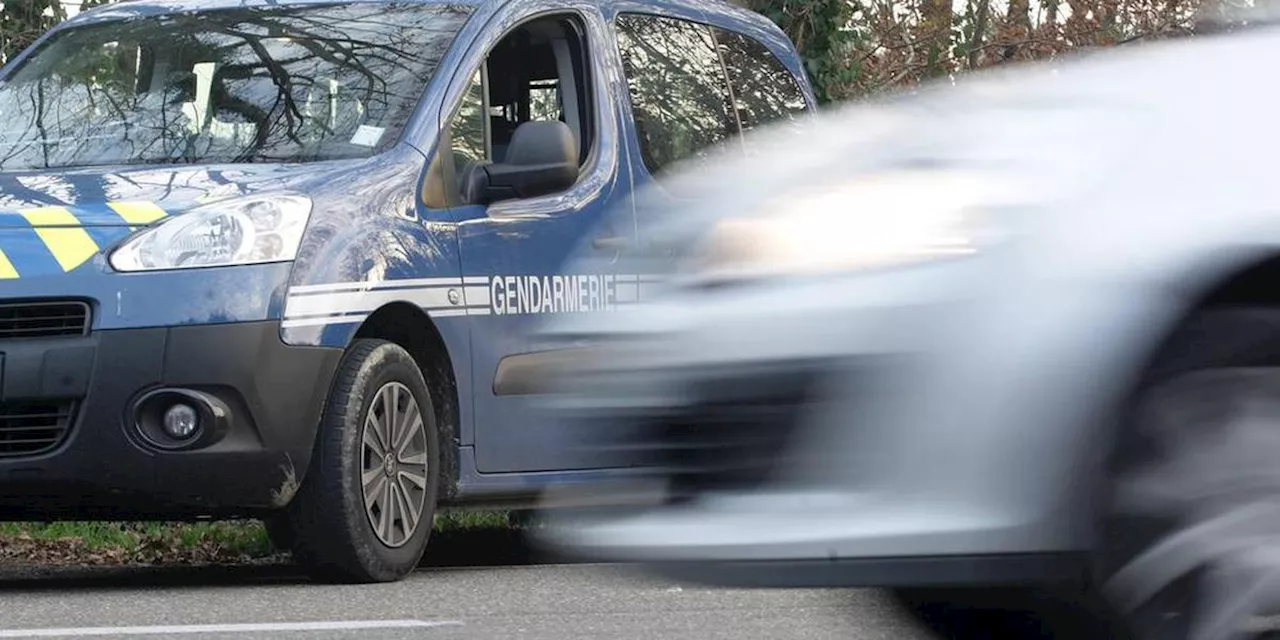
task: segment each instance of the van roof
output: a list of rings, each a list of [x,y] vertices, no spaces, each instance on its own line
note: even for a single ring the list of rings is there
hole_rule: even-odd
[[[114,3],[97,6],[83,11],[66,22],[108,20],[171,13],[183,13],[225,9],[248,8],[262,8],[307,5],[328,5],[342,3],[371,3],[388,2],[393,0],[119,0]],[[409,0],[413,2],[427,4],[446,4],[472,6],[478,6],[503,0]]]
[[[76,21],[83,20],[114,19],[147,15],[252,7],[292,6],[314,4],[357,3],[378,3],[405,0],[119,0],[118,2],[87,9],[71,20]],[[758,15],[726,0],[697,0],[690,2],[678,0],[654,0],[650,3],[658,6],[686,4],[716,14]],[[446,4],[470,6],[474,7],[524,1],[520,0],[408,0],[412,2],[426,4]]]

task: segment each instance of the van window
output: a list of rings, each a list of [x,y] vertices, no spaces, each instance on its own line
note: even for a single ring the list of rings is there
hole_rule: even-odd
[[[485,98],[483,76],[483,70],[478,70],[473,76],[468,91],[464,96],[452,124],[451,132],[455,166],[460,172],[474,163],[485,161],[489,156],[486,122],[488,118],[484,103]]]
[[[460,6],[363,2],[352,4],[268,6],[114,20],[60,31],[25,60],[0,87],[0,166],[4,170],[154,163],[301,162],[368,156],[396,140],[422,92],[471,9]]]
[[[469,89],[450,121],[457,193],[462,202],[467,202],[464,185],[468,183],[468,172],[479,165],[503,162],[512,136],[521,124],[533,121],[560,121],[566,123],[578,141],[580,165],[585,163],[594,144],[594,108],[587,71],[589,60],[580,24],[571,16],[543,17],[518,27],[492,47],[480,70],[473,75]]]
[[[740,123],[744,132],[783,119],[792,119],[808,110],[803,92],[794,75],[761,43],[745,35],[717,28],[715,32],[725,65]]]
[[[670,18],[636,14],[622,14],[616,20],[619,45],[628,83],[636,129],[644,162],[650,173],[656,176],[673,163],[685,160],[696,160],[712,147],[736,134],[738,129],[729,105],[727,81],[711,29],[706,26]]]

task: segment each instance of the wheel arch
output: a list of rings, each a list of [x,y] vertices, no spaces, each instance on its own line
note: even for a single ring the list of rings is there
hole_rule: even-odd
[[[460,443],[460,416],[458,387],[453,360],[441,333],[432,320],[421,308],[406,302],[399,301],[386,304],[369,315],[352,336],[352,340],[365,338],[386,340],[402,347],[412,355],[423,375],[430,393],[434,412],[441,439],[440,500],[447,500],[455,494],[458,474],[458,450]]]
[[[1131,367],[1125,374],[1125,397],[1129,398],[1139,388],[1159,356],[1195,317],[1206,310],[1227,306],[1257,306],[1280,307],[1280,247],[1214,260],[1197,262],[1186,275],[1174,281],[1175,303],[1166,320],[1147,334],[1149,338]]]
[[[1143,343],[1118,377],[1122,384],[1112,394],[1102,413],[1102,425],[1092,433],[1093,449],[1097,454],[1088,464],[1089,474],[1087,512],[1080,515],[1089,519],[1089,536],[1096,534],[1094,526],[1105,497],[1105,480],[1113,452],[1120,441],[1123,430],[1140,392],[1161,358],[1199,314],[1212,309],[1233,306],[1280,307],[1280,247],[1269,247],[1258,251],[1242,252],[1198,262],[1173,281],[1175,296],[1170,312],[1146,332]]]

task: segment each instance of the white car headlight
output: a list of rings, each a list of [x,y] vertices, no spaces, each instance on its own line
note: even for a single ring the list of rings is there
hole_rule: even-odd
[[[126,272],[238,265],[286,261],[295,257],[311,211],[311,199],[290,193],[235,198],[198,207],[168,219],[126,241],[110,255],[110,264],[116,270]]]
[[[994,192],[991,184],[972,175],[942,171],[911,171],[893,174],[879,174],[800,195],[788,194],[787,198],[765,206],[761,215],[721,220],[710,231],[696,255],[692,269],[694,278],[716,280],[782,275],[798,275],[896,266],[976,253],[979,245],[976,205],[997,204],[996,199],[1011,194]]]

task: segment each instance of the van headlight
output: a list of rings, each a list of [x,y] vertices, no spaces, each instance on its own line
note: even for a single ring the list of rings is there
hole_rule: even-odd
[[[760,215],[728,218],[717,222],[701,242],[688,274],[699,280],[730,280],[783,275],[802,275],[890,267],[976,254],[982,240],[977,218],[979,209],[1010,193],[993,191],[990,183],[972,175],[942,171],[911,171],[876,175],[799,194],[793,194],[762,207]]]
[[[238,265],[294,260],[313,205],[307,196],[290,194],[240,197],[197,207],[172,217],[130,238],[112,253],[108,261],[115,270],[126,272]]]

